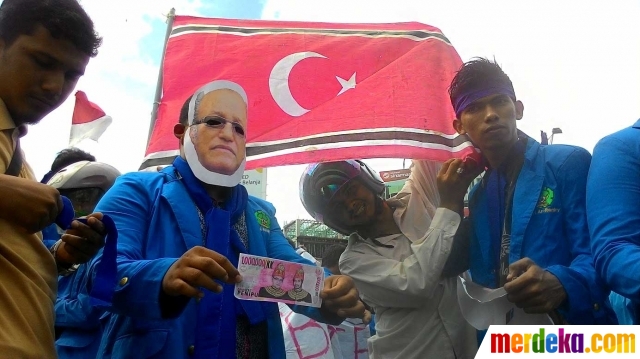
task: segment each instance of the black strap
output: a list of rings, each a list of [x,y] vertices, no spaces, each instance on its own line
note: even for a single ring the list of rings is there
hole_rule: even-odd
[[[503,287],[506,283],[506,281],[509,271],[509,260],[510,252],[511,232],[513,201],[513,197],[515,189],[515,180],[511,180],[507,185],[505,189],[505,208],[504,219],[501,238],[499,260],[498,283],[499,287]]]
[[[19,139],[16,142],[16,146],[14,151],[10,162],[7,168],[6,167],[5,175],[8,175],[18,177],[22,168],[23,164],[23,159]]]

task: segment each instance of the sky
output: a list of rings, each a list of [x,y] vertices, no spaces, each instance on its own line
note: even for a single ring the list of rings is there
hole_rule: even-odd
[[[144,155],[166,27],[165,16],[173,6],[179,15],[229,18],[337,22],[395,22],[416,21],[439,27],[451,41],[464,61],[477,56],[495,58],[512,80],[518,97],[525,105],[525,114],[518,127],[538,140],[541,129],[550,133],[552,128],[561,128],[563,133],[555,136],[554,143],[580,145],[591,152],[599,138],[633,124],[640,116],[640,0],[599,1],[593,0],[518,0],[396,0],[392,1],[368,0],[133,0],[82,0],[82,4],[94,21],[97,30],[104,39],[99,55],[91,61],[77,87],[114,119],[98,143],[84,140],[79,147],[95,155],[99,161],[109,163],[124,173],[137,170]],[[57,152],[67,146],[74,100],[71,95],[64,104],[30,129],[21,144],[38,177],[46,173]],[[305,166],[268,168],[267,199],[275,205],[280,223],[300,218],[310,218],[298,200],[298,180]],[[403,168],[403,159],[366,160],[377,171]]]

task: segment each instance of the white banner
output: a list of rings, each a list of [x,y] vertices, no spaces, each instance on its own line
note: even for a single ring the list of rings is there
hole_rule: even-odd
[[[266,199],[267,173],[267,169],[258,168],[260,169],[246,170],[243,175],[240,183],[245,186],[247,190],[249,195],[262,199]]]
[[[286,355],[286,359],[368,359],[367,341],[370,335],[368,326],[347,321],[338,326],[327,325],[316,321],[305,316],[294,312],[285,304],[279,303],[280,314],[283,328]]]

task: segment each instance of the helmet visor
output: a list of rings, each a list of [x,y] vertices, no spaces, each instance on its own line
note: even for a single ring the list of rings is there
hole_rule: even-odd
[[[350,160],[345,161],[341,161],[339,166],[334,167],[331,171],[326,171],[324,175],[316,181],[315,188],[325,203],[332,199],[333,197],[346,183],[360,174],[360,166],[356,161]],[[309,176],[313,176],[318,167],[318,163],[309,167],[307,172]]]

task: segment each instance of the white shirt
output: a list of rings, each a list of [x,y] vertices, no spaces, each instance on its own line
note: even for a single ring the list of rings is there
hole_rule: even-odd
[[[409,359],[413,358],[460,359],[474,358],[477,350],[476,331],[464,320],[458,305],[456,289],[456,278],[441,279],[441,273],[450,252],[455,233],[460,223],[460,215],[445,208],[437,208],[434,204],[440,202],[435,179],[441,164],[424,161],[414,161],[411,176],[401,191],[387,203],[396,208],[394,218],[402,233],[376,239],[381,243],[394,246],[390,248],[378,246],[356,234],[350,236],[347,248],[339,260],[341,273],[352,277],[364,301],[373,307],[376,313],[376,335],[370,338],[368,342],[370,357],[374,359],[391,358]]]

